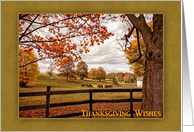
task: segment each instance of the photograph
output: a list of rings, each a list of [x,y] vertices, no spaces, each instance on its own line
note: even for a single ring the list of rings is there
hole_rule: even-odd
[[[18,35],[19,39],[18,58],[19,63],[18,76],[19,91],[18,100],[19,118],[111,118],[146,118],[163,119],[163,98],[164,94],[163,75],[163,39],[163,14],[89,14],[18,14]]]

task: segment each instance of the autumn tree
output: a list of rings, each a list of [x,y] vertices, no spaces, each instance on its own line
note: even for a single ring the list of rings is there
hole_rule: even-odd
[[[97,14],[19,14],[19,48],[24,50],[29,51],[35,48],[38,54],[37,59],[31,62],[24,64],[19,67],[24,67],[30,64],[43,59],[51,58],[55,61],[55,65],[60,67],[72,59],[69,58],[74,58],[74,61],[78,61],[82,58],[80,56],[83,52],[87,53],[90,52],[88,47],[103,44],[106,39],[115,34],[107,32],[107,27],[101,24],[109,15]]]
[[[38,68],[38,65],[35,61],[35,63],[27,65],[26,67],[20,67],[19,70],[19,82],[20,86],[26,86],[27,83],[30,82],[36,81],[39,76],[40,76]],[[34,51],[33,50],[29,51],[24,51],[26,50],[19,49],[19,66],[20,66],[35,60],[37,59],[34,54]]]
[[[146,47],[142,36],[140,32],[139,34],[139,41],[140,49],[141,50],[139,50],[138,45],[137,40],[135,40],[131,41],[131,45],[130,48],[129,48],[125,50],[125,54],[127,55],[126,57],[128,60],[128,64],[131,65],[133,65],[129,69],[134,71],[134,77],[140,77],[144,75],[145,71],[145,66],[146,56],[145,58],[146,51]],[[140,53],[138,52],[141,51],[142,57],[136,62],[135,62],[130,61],[136,58],[138,58],[139,54]],[[153,30],[153,21],[148,22],[147,24],[151,29],[152,32]],[[135,30],[133,33],[133,37],[137,37],[137,34]]]
[[[51,63],[48,68],[48,72],[47,70],[48,75],[53,76],[53,73],[55,69],[55,65],[52,63]]]
[[[120,72],[118,72],[116,76],[118,82],[119,80],[119,82],[123,81],[124,75],[124,73]]]
[[[97,79],[101,82],[101,80],[105,80],[106,75],[106,71],[105,73],[104,68],[100,67],[98,67],[96,74],[97,75]]]
[[[77,64],[76,68],[77,67],[76,73],[78,77],[79,76],[82,81],[83,79],[88,77],[88,68],[87,64],[83,61],[81,61]]]
[[[129,73],[125,73],[124,76],[125,74],[124,79],[125,83],[129,83],[130,81],[130,79],[132,75]]]
[[[108,73],[106,78],[109,79],[113,78],[112,77],[112,76],[116,76],[116,73],[112,72]]]
[[[97,74],[96,76],[97,70],[96,68],[93,68],[89,71],[88,76],[88,77],[93,79],[97,79]]]
[[[62,65],[62,68],[58,69],[59,73],[59,76],[66,77],[66,81],[68,82],[68,78],[72,79],[76,79],[75,66],[74,62],[73,61],[72,59],[70,62],[69,60],[66,64]]]
[[[136,30],[136,36],[138,48],[138,57],[131,60],[131,64],[132,63],[136,62],[142,58],[141,46],[139,33],[141,33],[146,48],[145,57],[145,71],[143,80],[142,95],[142,107],[144,111],[161,111],[163,117],[163,15],[161,14],[153,14],[153,29],[152,31],[150,27],[146,22],[145,17],[142,13],[138,16],[137,16],[133,14],[126,14],[125,16],[129,19],[132,24],[132,25],[128,33],[124,36],[126,41],[125,48],[125,49],[130,48],[131,43],[130,43],[128,38],[130,37],[134,30],[135,32]]]
[[[142,55],[142,57],[136,62],[134,62],[130,61],[136,58],[138,58],[139,54],[138,46],[137,41],[138,40],[133,40],[131,43],[131,44],[130,48],[126,49],[124,52],[126,55],[127,60],[128,58],[128,64],[133,66],[130,67],[130,71],[131,69],[134,73],[134,75],[140,77],[144,75],[145,71],[145,62],[146,58],[145,57],[146,49],[145,44],[142,39],[139,41],[140,45],[140,51]]]

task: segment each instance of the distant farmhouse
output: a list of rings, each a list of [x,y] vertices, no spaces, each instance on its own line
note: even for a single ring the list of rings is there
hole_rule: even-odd
[[[143,76],[141,77],[136,79],[137,81],[137,87],[142,87],[143,83]]]

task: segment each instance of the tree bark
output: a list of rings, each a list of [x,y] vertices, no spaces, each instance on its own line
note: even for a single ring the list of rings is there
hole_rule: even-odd
[[[144,15],[140,15],[138,18],[131,14],[127,16],[132,23],[141,33],[143,37],[144,42],[146,46],[146,55],[145,72],[143,81],[142,94],[142,107],[143,111],[159,111],[161,112],[161,116],[154,116],[157,117],[163,117],[163,15],[161,14],[154,14],[153,17],[153,32],[151,32],[151,30],[147,25],[145,21]]]

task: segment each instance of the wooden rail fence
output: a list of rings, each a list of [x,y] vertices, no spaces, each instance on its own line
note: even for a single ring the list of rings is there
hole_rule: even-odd
[[[138,88],[132,89],[98,89],[80,90],[74,90],[56,91],[51,91],[51,86],[47,86],[47,91],[45,92],[33,92],[19,93],[19,97],[36,96],[45,96],[46,94],[46,103],[45,105],[41,105],[23,106],[19,107],[19,111],[21,111],[37,109],[45,108],[45,118],[64,118],[69,117],[82,115],[83,112],[69,114],[65,115],[49,117],[49,108],[63,106],[76,105],[85,104],[89,103],[89,107],[91,112],[92,112],[92,104],[95,103],[113,103],[126,102],[130,102],[130,108],[131,118],[133,118],[133,112],[134,114],[133,106],[133,102],[142,102],[142,99],[134,99],[133,96],[133,92],[142,92],[142,89]],[[78,93],[89,93],[89,100],[73,102],[69,102],[59,103],[50,104],[50,95],[54,95],[69,94],[75,94]],[[92,97],[93,93],[97,93],[95,92],[129,92],[130,94],[130,99],[126,99],[108,100],[93,100]],[[92,118],[92,116],[89,117]]]

